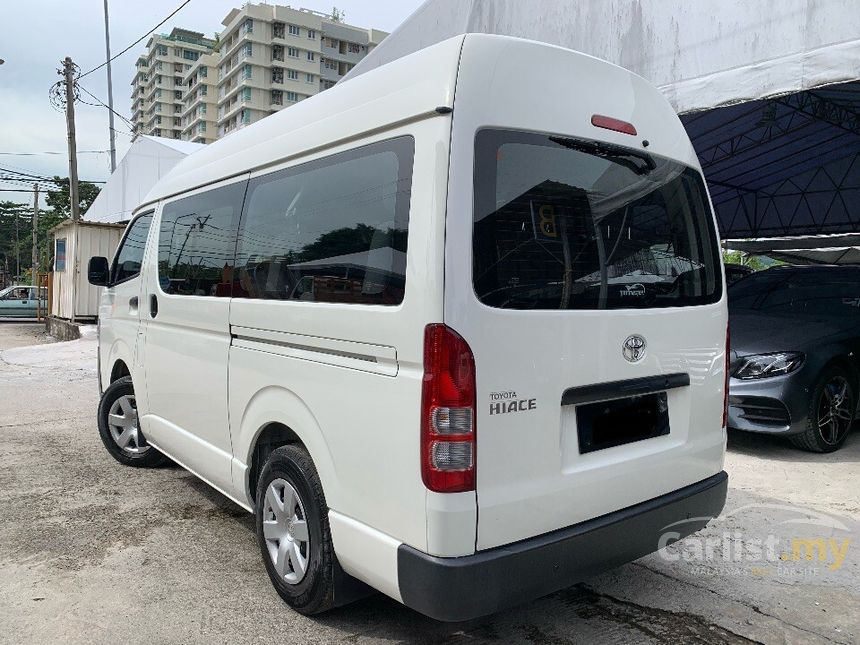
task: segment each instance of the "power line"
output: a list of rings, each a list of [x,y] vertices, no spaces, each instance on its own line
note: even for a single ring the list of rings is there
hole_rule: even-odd
[[[8,173],[11,175],[16,175],[22,179],[30,183],[37,182],[55,183],[56,184],[62,183],[63,179],[62,177],[58,180],[53,178],[26,172],[20,172],[6,168],[0,167],[0,172]],[[97,184],[105,184],[107,181],[91,180],[79,180],[83,182]]]
[[[185,0],[180,6],[159,23],[130,45],[106,61],[94,68],[80,75],[79,78],[82,78],[98,70],[125,53],[142,41],[153,32],[175,15],[186,5],[191,1],[189,0]]]
[[[23,172],[14,170],[7,168],[0,167],[0,172],[8,173],[11,175],[18,175],[22,177],[30,178],[30,180],[43,181],[53,181],[53,179],[41,175],[37,175],[29,172]]]
[[[100,106],[106,108],[116,116],[120,118],[131,127],[133,128],[134,124],[128,119],[111,108],[103,102],[86,88],[78,83],[77,84],[78,87],[95,100],[97,101]]]
[[[25,156],[48,155],[68,155],[67,151],[41,151],[37,152],[0,152],[0,155],[13,156]],[[107,150],[85,150],[81,151],[78,151],[78,154],[104,154],[110,152]]]

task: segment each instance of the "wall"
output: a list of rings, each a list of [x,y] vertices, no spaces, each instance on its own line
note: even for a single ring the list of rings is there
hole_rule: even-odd
[[[66,238],[66,271],[54,271],[52,306],[51,316],[67,319],[95,318],[97,314],[101,288],[90,285],[87,279],[87,270],[90,257],[103,256],[112,259],[123,233],[125,225],[99,225],[83,222],[76,223],[66,223],[54,229],[54,239]],[[73,302],[73,282],[77,283]]]

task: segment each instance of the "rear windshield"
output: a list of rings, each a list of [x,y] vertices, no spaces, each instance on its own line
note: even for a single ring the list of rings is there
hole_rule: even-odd
[[[509,309],[598,309],[655,308],[700,305],[719,301],[722,287],[717,241],[702,179],[698,172],[677,162],[640,151],[605,143],[543,134],[486,129],[476,135],[473,278],[476,295],[485,305]]]

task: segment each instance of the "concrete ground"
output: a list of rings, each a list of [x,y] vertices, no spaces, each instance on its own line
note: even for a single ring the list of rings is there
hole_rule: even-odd
[[[251,516],[176,466],[150,471],[124,468],[110,458],[101,445],[94,420],[97,401],[94,339],[26,348],[41,338],[35,325],[0,323],[0,608],[0,643],[389,643],[510,643],[683,642],[855,643],[860,635],[860,531],[860,433],[854,432],[845,448],[832,456],[801,453],[780,440],[756,436],[730,435],[726,467],[732,479],[726,512],[698,536],[571,588],[503,613],[463,624],[444,624],[429,620],[380,595],[316,618],[307,618],[290,611],[271,588],[257,550]],[[811,561],[792,549],[791,538],[821,539]]]

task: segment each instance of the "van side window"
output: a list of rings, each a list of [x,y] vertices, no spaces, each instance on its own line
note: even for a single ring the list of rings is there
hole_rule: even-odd
[[[158,272],[161,289],[167,294],[203,296],[230,297],[233,283],[233,260],[235,245],[235,233],[247,183],[243,181],[204,192],[166,204],[163,208],[159,235],[158,256]]]
[[[132,222],[126,234],[116,255],[113,268],[113,274],[111,282],[114,284],[128,280],[140,274],[146,241],[153,217],[152,212],[140,216]]]
[[[407,237],[414,145],[412,136],[372,144],[250,180],[237,247],[236,266],[239,280],[233,291],[234,297],[360,304],[395,305],[403,301],[405,286]]]

